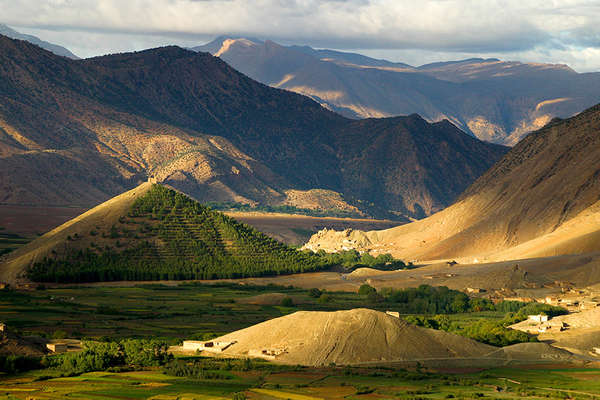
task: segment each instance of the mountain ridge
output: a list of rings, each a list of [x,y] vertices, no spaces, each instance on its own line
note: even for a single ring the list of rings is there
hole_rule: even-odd
[[[541,128],[555,117],[566,118],[599,102],[600,73],[579,74],[566,65],[554,64],[524,63],[494,59],[470,59],[426,64],[418,67],[371,58],[358,54],[312,49],[306,46],[283,46],[271,41],[258,41],[221,37],[207,45],[192,48],[197,51],[215,51],[219,41],[229,43],[217,50],[219,57],[249,76],[271,86],[283,88],[309,96],[326,107],[351,118],[387,117],[417,113],[432,123],[447,118],[461,129],[483,140],[513,146],[527,133]],[[244,45],[236,45],[236,40],[246,40]]]

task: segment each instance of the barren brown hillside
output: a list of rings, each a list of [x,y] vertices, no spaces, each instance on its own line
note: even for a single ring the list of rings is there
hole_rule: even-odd
[[[477,141],[452,126],[411,126],[410,117],[368,121],[346,129],[353,121],[327,110],[311,99],[288,91],[271,88],[250,79],[209,54],[192,52],[174,46],[83,60],[72,60],[57,56],[29,43],[0,36],[0,202],[12,204],[91,206],[133,187],[151,176],[202,200],[274,205],[291,204],[301,208],[317,207],[336,197],[335,206],[344,209],[358,209],[372,216],[422,216],[446,205],[506,152],[506,148]],[[366,132],[377,143],[371,132],[402,132],[410,140],[435,144],[461,156],[439,159],[423,146],[403,148],[402,143],[385,141],[387,151],[399,160],[420,159],[419,171],[397,167],[383,180],[374,181],[369,188],[352,186],[353,179],[342,164],[366,171],[372,168],[369,160],[379,156],[381,148],[361,147],[361,157],[350,160],[344,156],[355,141],[348,132]],[[451,190],[441,195],[438,189],[440,176],[434,171],[427,180],[422,175],[440,168],[452,174]],[[356,195],[374,188],[385,195],[375,199],[361,198]],[[466,138],[459,140],[466,147],[447,140],[445,130]],[[392,185],[399,179],[406,183],[399,188]]]
[[[388,230],[363,233],[355,231],[321,233],[314,236],[308,244],[310,248],[357,247],[373,250],[391,251],[404,258],[426,260],[463,257],[497,259],[510,259],[598,251],[598,201],[600,194],[600,105],[564,121],[557,121],[546,127],[529,135],[468,189],[453,206],[424,220]]]

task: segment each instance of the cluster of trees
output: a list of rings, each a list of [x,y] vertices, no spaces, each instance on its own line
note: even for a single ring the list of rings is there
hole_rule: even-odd
[[[254,211],[304,215],[318,217],[329,217],[352,218],[362,217],[362,215],[358,213],[347,211],[334,209],[328,210],[312,209],[300,208],[288,205],[274,206],[262,205],[252,206],[245,204],[233,202],[210,202],[205,204],[214,210],[229,211],[233,211],[250,212]]]
[[[193,360],[174,360],[163,366],[162,371],[168,375],[180,377],[190,377],[202,379],[232,379],[233,376],[225,371],[248,371],[256,368],[251,359],[236,359],[221,360],[215,359],[201,358]]]
[[[468,324],[463,331],[459,331],[455,332],[483,343],[501,347],[518,343],[529,342],[538,342],[537,338],[524,332],[512,329],[508,329],[505,321],[498,322],[490,320],[481,320]]]
[[[156,184],[148,193],[135,201],[128,213],[128,219],[120,222],[142,226],[144,234],[148,231],[155,236],[141,240],[131,240],[123,247],[118,245],[114,248],[91,248],[68,251],[60,257],[48,257],[28,268],[28,277],[34,281],[47,282],[80,282],[126,280],[170,280],[236,278],[295,273],[316,271],[331,266],[329,260],[311,253],[298,251],[220,213],[212,210],[179,193]],[[111,237],[119,237],[120,230],[115,227],[111,232]]]
[[[328,264],[333,265],[339,265],[350,271],[360,267],[367,267],[382,270],[389,271],[401,269],[409,269],[414,268],[412,263],[406,264],[401,260],[395,259],[391,254],[381,254],[375,257],[368,253],[361,254],[357,251],[353,249],[352,250],[342,251],[334,253],[328,253],[323,250],[318,251],[316,254]]]
[[[527,303],[515,301],[503,301],[494,305],[486,300],[481,304],[482,299],[469,299],[476,302],[471,307],[473,311],[481,311],[480,306],[484,306],[485,310],[505,312],[505,316],[500,320],[483,319],[465,324],[458,321],[452,322],[447,315],[422,316],[414,315],[406,316],[405,320],[418,326],[447,331],[465,336],[481,342],[496,346],[505,346],[518,343],[529,342],[537,342],[537,338],[521,331],[509,329],[508,326],[527,319],[528,315],[537,314],[545,314],[551,316],[563,315],[569,312],[563,308],[535,302]]]
[[[490,300],[479,298],[472,298],[461,292],[444,287],[434,287],[427,285],[422,285],[416,288],[400,289],[383,288],[379,291],[367,284],[363,284],[359,289],[358,294],[364,296],[372,303],[383,303],[388,307],[403,314],[418,314],[404,317],[409,322],[419,326],[446,331],[462,335],[490,345],[503,346],[524,342],[537,341],[535,337],[531,336],[526,333],[508,328],[512,324],[525,320],[531,314],[545,314],[551,317],[566,314],[567,310],[563,308],[535,302],[529,303],[513,301],[504,301],[494,304]],[[506,313],[501,320],[485,319],[463,325],[462,321],[452,321],[448,315],[483,311],[496,311]]]
[[[0,371],[9,374],[13,374],[17,373],[31,370],[36,369],[43,368],[40,357],[31,357],[19,355],[12,354],[8,355],[3,353],[0,357]]]
[[[510,329],[508,329],[505,320],[499,321],[482,319],[477,321],[466,324],[466,326],[457,321],[453,321],[446,315],[424,316],[411,316],[403,318],[407,321],[415,325],[438,330],[442,330],[453,333],[462,335],[478,341],[484,343],[500,347],[518,343],[529,342],[537,342],[536,338],[524,332]]]
[[[83,342],[83,351],[74,353],[68,353],[52,357],[48,359],[48,366],[56,368],[66,375],[76,375],[87,372],[96,371],[105,371],[117,367],[123,367],[136,368],[163,365],[172,360],[172,355],[167,352],[168,347],[166,343],[153,339],[127,339],[120,342]]]
[[[462,292],[450,289],[444,286],[440,287],[434,287],[427,285],[421,285],[417,288],[399,289],[384,288],[379,291],[365,283],[359,289],[359,294],[367,296],[368,300],[375,303],[379,303],[383,302],[388,303],[397,311],[404,314],[446,314],[493,310],[494,306],[492,302],[485,299],[475,298],[471,298]]]
[[[551,317],[568,314],[568,310],[561,307],[535,302],[526,303],[522,302],[508,301],[503,301],[495,305],[497,311],[502,311],[507,312],[504,319],[504,323],[508,326],[527,319],[529,315],[535,315],[542,314]]]

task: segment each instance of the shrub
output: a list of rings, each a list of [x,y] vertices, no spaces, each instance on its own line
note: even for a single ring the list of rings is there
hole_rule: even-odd
[[[52,336],[53,339],[65,339],[67,336],[68,335],[66,331],[62,330],[55,330]]]
[[[334,300],[332,296],[328,294],[324,293],[319,297],[318,302],[321,304],[329,303],[333,301]]]
[[[358,291],[358,294],[361,295],[367,296],[371,293],[375,293],[377,292],[375,288],[374,288],[368,284],[364,283],[366,284],[361,285]]]
[[[293,307],[294,305],[292,298],[288,297],[284,297],[281,302],[281,306],[288,307]]]

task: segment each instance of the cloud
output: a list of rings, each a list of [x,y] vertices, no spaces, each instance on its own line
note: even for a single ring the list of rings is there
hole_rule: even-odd
[[[112,41],[114,46],[124,45],[129,41],[135,44],[171,41],[186,43],[220,35],[235,35],[267,38],[284,43],[308,44],[317,47],[405,51],[413,50],[464,53],[514,53],[546,50],[562,52],[566,49],[600,49],[600,5],[598,1],[574,0],[302,0],[22,0],[0,0],[1,22],[35,31],[41,29],[58,32],[83,32],[81,39],[92,38],[102,50]],[[101,35],[107,39],[102,44]],[[80,44],[85,52],[86,44]]]

